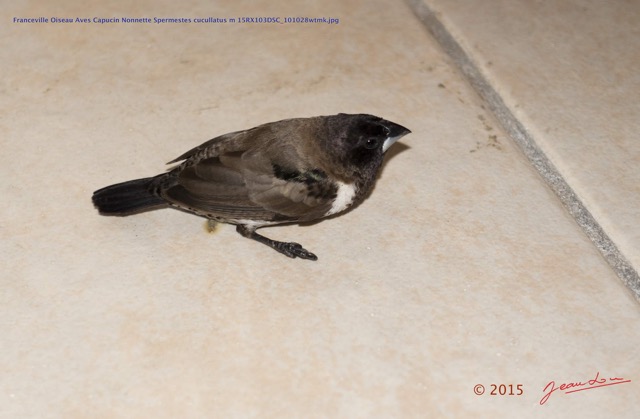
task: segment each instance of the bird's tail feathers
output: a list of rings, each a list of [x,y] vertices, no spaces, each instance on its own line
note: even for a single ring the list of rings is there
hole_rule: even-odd
[[[129,181],[108,186],[94,192],[92,199],[93,203],[100,213],[104,215],[124,216],[162,207],[166,206],[166,202],[152,193],[150,187],[154,178],[143,178]]]

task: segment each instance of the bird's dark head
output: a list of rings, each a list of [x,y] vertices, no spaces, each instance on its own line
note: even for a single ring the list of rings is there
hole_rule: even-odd
[[[340,114],[327,117],[327,126],[329,133],[326,144],[327,152],[331,154],[331,161],[339,162],[341,175],[356,180],[367,182],[374,180],[383,159],[383,155],[394,142],[412,131],[404,127],[376,116],[365,114]]]

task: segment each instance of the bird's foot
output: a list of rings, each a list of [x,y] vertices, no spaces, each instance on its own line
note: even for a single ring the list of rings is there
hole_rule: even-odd
[[[294,258],[298,257],[302,259],[313,260],[317,260],[317,256],[303,248],[299,243],[291,242],[282,242],[271,240],[272,242],[271,246],[276,250],[280,252],[289,257]]]
[[[255,228],[250,227],[243,225],[237,225],[236,229],[238,233],[245,237],[250,238],[264,244],[285,255],[292,258],[298,257],[302,259],[310,260],[314,261],[318,259],[316,255],[306,250],[299,243],[291,242],[282,242],[270,239],[255,232]]]

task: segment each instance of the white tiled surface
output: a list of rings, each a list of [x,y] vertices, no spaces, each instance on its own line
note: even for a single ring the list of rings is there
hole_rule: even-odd
[[[0,192],[5,199],[0,215],[2,265],[0,335],[0,416],[4,418],[239,417],[636,417],[640,400],[638,305],[495,121],[404,3],[334,1],[321,3],[243,2],[214,6],[207,2],[59,3],[54,10],[49,3],[3,4],[4,22],[15,16],[229,16],[300,15],[339,17],[340,25],[170,25],[81,25],[5,24],[0,27],[0,139],[2,143]],[[267,232],[276,239],[296,239],[320,256],[319,262],[291,260],[237,235],[229,225],[207,235],[203,220],[170,209],[121,219],[99,217],[90,202],[91,191],[104,185],[165,170],[162,163],[215,135],[291,116],[308,116],[338,112],[371,112],[402,124],[413,130],[390,154],[372,197],[352,213],[308,227],[278,227]],[[632,383],[569,394],[554,394],[545,406],[538,405],[546,383],[589,380],[597,373],[631,379]],[[524,384],[523,396],[475,396],[474,384]]]
[[[640,74],[637,69],[640,64],[640,1],[610,2],[595,0],[550,2],[521,0],[494,0],[483,3],[482,7],[473,7],[465,0],[428,0],[428,4],[468,52],[547,155],[560,171],[589,210],[636,269],[640,269],[640,226],[639,220],[640,195]]]

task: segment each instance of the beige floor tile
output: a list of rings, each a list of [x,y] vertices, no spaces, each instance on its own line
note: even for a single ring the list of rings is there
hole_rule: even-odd
[[[638,305],[607,265],[404,3],[334,1],[319,3],[238,2],[215,6],[208,2],[123,2],[6,4],[2,13],[6,22],[15,17],[64,16],[232,17],[245,16],[323,16],[340,18],[338,25],[10,23],[0,26],[0,90],[1,194],[6,200],[0,212],[2,266],[0,336],[0,416],[4,418],[241,417],[568,417],[632,417],[640,401]],[[237,235],[230,225],[206,234],[203,220],[170,209],[118,219],[98,216],[90,201],[91,192],[102,185],[161,172],[163,163],[212,136],[278,119],[338,112],[369,112],[401,123],[414,131],[390,152],[375,191],[356,211],[312,226],[275,227],[267,232],[275,239],[296,239],[321,257],[317,262],[291,260]],[[557,392],[541,407],[546,384],[591,380],[598,371],[602,377],[624,377],[632,382],[568,394]],[[475,396],[476,384],[523,384],[522,396]]]
[[[575,191],[587,208],[637,270],[640,266],[640,232],[637,209],[640,205],[640,143],[637,138],[640,127],[640,76],[636,70],[640,62],[640,3],[591,1],[571,2],[534,2],[522,0],[494,0],[482,3],[482,7],[474,7],[467,1],[434,0],[427,2],[471,56],[506,102]]]

